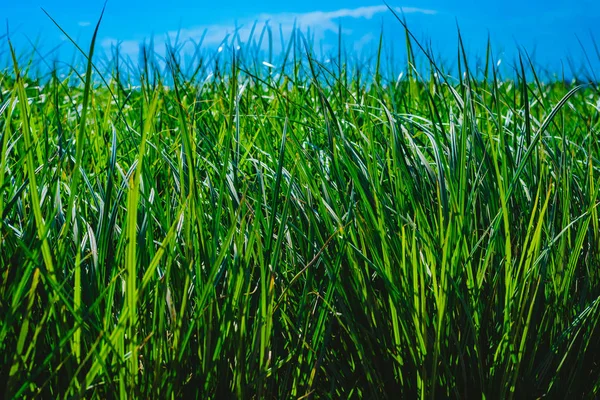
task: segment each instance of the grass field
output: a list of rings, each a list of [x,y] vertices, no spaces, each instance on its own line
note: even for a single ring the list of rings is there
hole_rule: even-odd
[[[175,50],[160,63],[152,56],[126,74],[117,56],[83,72],[40,77],[30,72],[35,65],[15,56],[13,68],[0,72],[0,391],[5,397],[80,398],[384,398],[388,397],[423,398],[593,398],[600,393],[600,233],[598,211],[600,180],[600,93],[597,83],[581,85],[559,79],[542,79],[523,53],[510,77],[500,76],[490,48],[479,70],[468,69],[462,44],[457,44],[457,71],[452,78],[424,55],[406,32],[408,61],[401,76],[392,75],[380,50],[369,67],[349,67],[343,53],[321,62],[299,34],[292,37],[278,60],[262,58],[259,46],[223,51],[217,59],[198,54],[186,69]]]

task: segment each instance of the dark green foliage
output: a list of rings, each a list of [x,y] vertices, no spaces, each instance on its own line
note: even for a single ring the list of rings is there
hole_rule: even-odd
[[[318,62],[296,36],[283,56],[281,74],[268,73],[249,49],[214,62],[199,58],[197,70],[185,72],[175,53],[169,54],[165,75],[151,59],[140,68],[141,86],[134,90],[115,68],[107,84],[94,86],[91,62],[79,86],[67,85],[73,75],[34,87],[15,62],[14,72],[1,72],[0,136],[0,391],[5,397],[80,398],[330,398],[442,397],[531,398],[593,398],[600,391],[600,233],[598,216],[600,99],[597,87],[526,81],[523,62],[515,80],[500,80],[490,54],[483,79],[475,79],[461,59],[460,81],[454,81],[431,63],[432,75],[423,81],[416,72],[410,39],[408,73],[399,81],[385,79],[383,73],[345,69],[341,54],[329,67]],[[207,64],[215,75],[206,79]]]

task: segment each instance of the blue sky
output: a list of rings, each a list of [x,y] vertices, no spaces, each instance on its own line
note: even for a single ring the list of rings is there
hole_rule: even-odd
[[[295,23],[304,31],[309,27],[314,35],[316,44],[326,50],[334,48],[337,43],[338,24],[342,26],[344,42],[347,50],[355,54],[369,53],[376,44],[382,25],[387,43],[401,50],[404,46],[401,26],[392,16],[383,2],[375,0],[318,1],[312,0],[283,2],[270,0],[260,2],[232,0],[215,2],[183,0],[166,1],[148,0],[109,0],[99,34],[100,50],[108,51],[116,43],[120,43],[122,51],[136,59],[139,43],[152,35],[158,48],[178,33],[181,40],[197,40],[206,30],[205,47],[218,47],[222,40],[237,27],[243,41],[256,20],[260,29],[267,21],[275,32],[274,44],[279,44],[279,26],[286,35]],[[390,6],[404,13],[411,29],[419,39],[430,42],[435,52],[443,59],[453,61],[456,57],[457,41],[456,26],[458,22],[469,54],[475,57],[483,55],[488,34],[491,38],[496,58],[510,64],[514,62],[518,46],[526,49],[540,67],[559,74],[564,67],[569,76],[568,58],[576,68],[584,66],[600,77],[600,56],[596,52],[591,37],[600,45],[600,2],[587,0],[559,1],[509,1],[488,2],[431,0],[407,3],[390,1]],[[82,1],[23,0],[19,1],[3,1],[0,5],[0,14],[8,23],[12,41],[22,53],[30,49],[29,40],[36,42],[43,53],[59,46],[58,57],[66,58],[72,53],[72,46],[41,10],[43,8],[73,37],[86,48],[104,1]],[[590,67],[582,49],[582,44],[591,62]],[[2,27],[0,37],[6,32]],[[0,51],[6,47],[1,42]]]

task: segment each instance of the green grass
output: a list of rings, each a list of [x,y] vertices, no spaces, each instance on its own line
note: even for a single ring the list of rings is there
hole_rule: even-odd
[[[402,79],[387,74],[381,45],[374,67],[350,68],[342,53],[330,63],[318,62],[308,44],[293,35],[281,57],[280,68],[268,70],[254,47],[215,59],[197,54],[187,70],[175,50],[164,60],[165,70],[151,57],[135,71],[141,84],[133,90],[116,54],[111,68],[92,64],[93,40],[85,75],[74,69],[63,79],[55,72],[45,82],[29,72],[33,64],[13,53],[13,69],[0,72],[0,392],[6,398],[292,398],[403,397],[570,398],[593,398],[600,393],[600,237],[598,210],[600,179],[600,96],[597,84],[583,85],[540,79],[524,54],[511,79],[501,78],[490,48],[482,70],[469,70],[462,44],[458,43],[458,80],[447,75],[428,56],[418,69],[413,40],[407,30],[408,63]]]

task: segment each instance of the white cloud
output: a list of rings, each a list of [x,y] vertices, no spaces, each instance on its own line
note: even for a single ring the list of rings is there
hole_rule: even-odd
[[[90,26],[91,23],[88,21],[82,21],[78,22],[78,24],[80,27],[85,27]]]
[[[317,11],[299,14],[289,13],[285,13],[273,15],[267,14],[260,14],[259,19],[276,21],[278,23],[293,23],[295,21],[302,27],[315,27],[319,26],[323,29],[336,31],[338,25],[336,21],[340,18],[371,19],[377,14],[385,13],[389,12],[388,7],[384,5],[378,6],[368,6],[351,9],[341,9],[333,11]],[[410,14],[410,13],[431,14],[436,14],[434,10],[425,9],[410,7],[395,7],[394,10],[399,13]]]
[[[239,24],[218,24],[204,25],[191,28],[168,32],[165,37],[155,37],[154,42],[156,51],[164,55],[165,43],[172,42],[178,37],[179,43],[187,43],[184,49],[193,50],[193,42],[198,42],[203,37],[203,46],[212,47],[220,46],[224,41],[231,43],[233,37],[242,42],[248,42],[254,24],[256,24],[252,40],[257,41],[263,27],[270,26],[273,31],[273,44],[275,52],[280,50],[279,31],[283,34],[285,38],[289,37],[295,28],[305,33],[308,29],[317,44],[327,32],[337,33],[341,18],[359,19],[371,19],[377,15],[391,12],[386,5],[377,6],[366,6],[351,9],[347,8],[330,11],[315,11],[304,13],[280,13],[276,14],[264,13],[260,14],[255,17],[244,20]],[[130,39],[121,41],[111,38],[106,38],[100,43],[108,50],[112,46],[119,43],[122,53],[135,57],[139,49],[139,44],[144,40]],[[394,11],[401,14],[423,14],[430,15],[437,14],[435,10],[412,7],[394,7]],[[367,35],[359,39],[366,44],[373,39]],[[268,44],[265,34],[261,47],[266,48]],[[352,32],[348,30],[341,31],[347,34]]]

